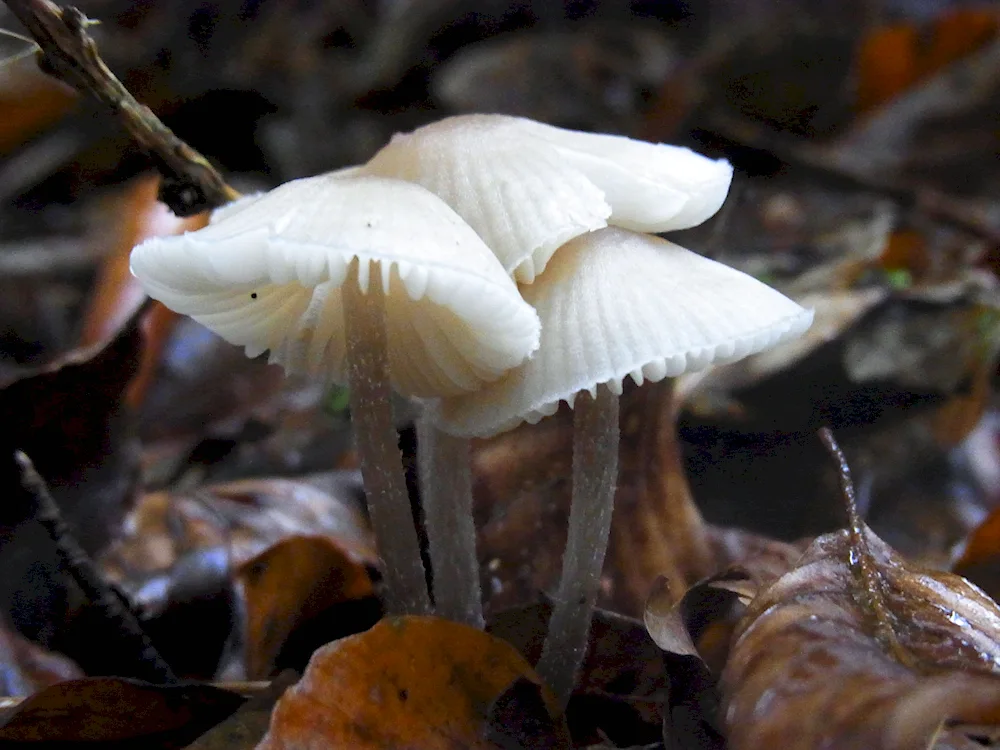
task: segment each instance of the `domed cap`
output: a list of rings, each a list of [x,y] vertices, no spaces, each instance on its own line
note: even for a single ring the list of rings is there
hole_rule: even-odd
[[[536,283],[521,288],[525,299],[536,308],[542,323],[541,346],[529,361],[479,392],[442,400],[435,416],[443,430],[457,435],[488,437],[527,421],[533,423],[556,411],[561,400],[572,406],[579,391],[594,393],[600,383],[620,394],[625,376],[640,384],[739,359],[801,334],[811,323],[812,313],[756,279],[659,238],[608,227],[578,238],[560,248]]]
[[[638,141],[623,137],[570,131],[521,118],[497,115],[469,115],[448,118],[405,134],[398,134],[361,169],[366,173],[396,177],[424,185],[447,202],[484,238],[506,269],[522,282],[530,284],[559,246],[579,235],[610,224],[650,233],[692,227],[715,213],[725,199],[733,172],[728,162],[712,160],[680,147]]]
[[[539,320],[483,241],[440,199],[417,185],[390,179],[331,175],[292,181],[228,211],[217,212],[209,227],[177,237],[151,239],[132,250],[132,271],[152,298],[197,320],[232,343],[243,346],[251,357],[270,349],[270,359],[290,371],[345,381],[345,337],[341,287],[356,264],[360,289],[367,290],[371,263],[377,263],[382,277],[392,384],[399,393],[424,397],[452,395],[478,388],[524,360],[538,346]]]

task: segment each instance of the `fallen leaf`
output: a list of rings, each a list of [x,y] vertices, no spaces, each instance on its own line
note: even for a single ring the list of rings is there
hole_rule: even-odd
[[[1000,595],[1000,510],[994,510],[973,531],[963,545],[961,556],[954,565],[953,572],[966,578],[982,588],[985,592],[995,599]]]
[[[860,112],[866,112],[889,101],[916,83],[934,74],[944,67],[974,52],[995,37],[1000,19],[996,13],[985,7],[958,7],[946,9],[925,29],[909,21],[875,28],[862,39],[857,56],[857,78],[856,106]]]
[[[130,256],[132,248],[150,237],[171,235],[202,228],[208,221],[208,212],[189,218],[175,217],[164,204],[158,202],[159,176],[142,175],[126,185],[124,191],[105,209],[110,215],[107,223],[113,227],[109,241],[110,246],[98,271],[83,317],[80,346],[88,346],[102,341],[121,328],[130,313],[146,296],[142,286],[130,272]],[[127,401],[134,408],[140,404],[156,371],[166,340],[179,316],[155,301],[143,320],[144,344],[137,373],[128,390]]]
[[[368,631],[330,644],[316,651],[301,681],[287,691],[276,707],[268,733],[258,747],[263,750],[309,746],[349,747],[353,748],[418,747],[428,750],[456,748],[495,748],[499,746],[487,738],[491,718],[501,707],[496,702],[522,677],[537,685],[541,682],[527,662],[510,644],[467,626],[430,617],[385,618]],[[553,697],[544,687],[542,692],[551,739],[548,747],[569,748],[568,736]]]
[[[0,80],[0,155],[5,155],[34,136],[40,131],[57,122],[70,110],[77,98],[76,94],[67,87],[41,72],[35,63],[30,46],[25,55],[24,42],[4,35],[2,50],[5,58],[0,61],[2,76]],[[12,51],[17,59],[10,60],[8,56]]]
[[[246,618],[243,639],[247,679],[264,679],[271,673],[275,660],[289,636],[297,626],[337,603],[373,595],[374,591],[365,563],[375,564],[374,558],[363,560],[352,556],[327,538],[296,535],[282,540],[241,565],[235,574],[237,594],[242,602]]]
[[[650,584],[663,573],[690,583],[712,572],[712,552],[706,526],[692,498],[684,472],[675,427],[676,414],[671,382],[663,381],[638,387],[627,386],[621,402],[620,472],[605,572],[599,603],[605,608],[633,616],[641,613]],[[537,600],[537,594],[554,585],[559,573],[569,507],[572,423],[566,410],[537,425],[527,425],[476,445],[473,454],[477,523],[484,592],[492,608],[499,610]]]
[[[662,649],[666,675],[670,688],[663,716],[663,736],[666,747],[678,750],[698,748],[724,750],[725,744],[719,712],[718,676],[728,656],[728,642],[740,616],[761,587],[778,577],[774,572],[775,556],[764,553],[754,570],[754,560],[748,559],[749,569],[734,568],[712,576],[681,592],[664,577],[658,579],[647,601],[644,616],[645,626],[658,647]]]
[[[298,678],[296,673],[288,671],[278,676],[261,692],[253,696],[228,718],[213,727],[188,746],[185,750],[253,750],[266,732],[274,705],[284,692]]]
[[[103,571],[138,603],[150,619],[147,627],[170,662],[186,675],[208,677],[214,674],[225,643],[232,638],[238,662],[227,664],[227,678],[267,677],[286,640],[295,630],[335,604],[372,595],[368,570],[378,567],[373,540],[361,508],[360,485],[355,472],[336,472],[297,479],[254,479],[201,487],[186,491],[147,493],[127,517],[120,537],[100,559]],[[184,634],[197,627],[201,636],[195,645]]]
[[[567,712],[567,722],[577,744],[596,742],[603,737],[619,744],[636,744],[659,737],[667,688],[667,682],[659,650],[650,638],[642,622],[598,608],[594,613],[588,647]],[[533,665],[539,659],[552,608],[545,602],[500,611],[489,623],[489,633],[514,645]]]
[[[830,746],[841,748],[884,748],[951,747],[962,735],[956,724],[1000,724],[1000,607],[958,575],[921,570],[903,560],[869,530],[864,531],[875,575],[885,601],[886,619],[878,626],[857,573],[858,552],[846,531],[817,538],[796,567],[755,598],[736,633],[722,681],[727,732],[732,750],[783,747],[793,750]]]
[[[83,677],[84,673],[72,660],[60,654],[47,651],[4,626],[0,625],[0,692],[5,696],[27,696],[58,682]]]
[[[30,456],[39,472],[47,482],[80,543],[91,553],[103,546],[109,535],[117,526],[133,488],[135,458],[120,408],[123,391],[134,374],[141,347],[141,338],[134,309],[130,322],[106,344],[74,351],[49,366],[28,371],[0,386],[0,421],[5,427],[0,438],[0,450],[9,455],[19,449]]]
[[[0,727],[0,743],[15,747],[23,745],[37,746],[62,743],[121,743],[114,746],[157,749],[182,747],[238,709],[246,700],[238,694],[207,685],[155,686],[136,681],[117,678],[88,678],[62,682],[44,689],[22,702]]]

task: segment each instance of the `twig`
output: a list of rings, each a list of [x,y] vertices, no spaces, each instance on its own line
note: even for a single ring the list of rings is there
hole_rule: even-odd
[[[108,585],[87,555],[71,535],[47,487],[24,452],[17,452],[14,457],[21,474],[22,501],[28,506],[28,516],[43,526],[57,548],[60,566],[75,582],[87,598],[89,605],[109,628],[114,628],[115,654],[105,654],[119,664],[127,665],[130,673],[117,675],[136,678],[159,684],[171,684],[177,681],[171,669],[155,649],[134,615]]]
[[[769,153],[782,161],[843,182],[857,188],[881,194],[904,206],[913,208],[945,224],[966,232],[996,247],[1000,247],[1000,229],[953,197],[926,185],[904,183],[884,175],[875,175],[832,157],[830,147],[805,143],[794,143],[787,139],[769,134],[764,127],[747,124],[716,114],[708,125],[710,130],[738,144]]]
[[[26,28],[40,47],[38,62],[42,70],[81,92],[93,95],[117,117],[142,149],[150,155],[163,176],[159,198],[178,216],[185,217],[233,201],[238,195],[203,156],[180,139],[156,117],[150,109],[137,101],[107,67],[99,55],[96,44],[86,28],[94,23],[75,7],[63,8],[47,0],[5,0],[7,6]]]

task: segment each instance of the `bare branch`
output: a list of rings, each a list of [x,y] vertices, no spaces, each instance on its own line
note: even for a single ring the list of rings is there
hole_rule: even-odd
[[[117,117],[142,149],[152,157],[163,177],[159,198],[178,216],[189,216],[234,200],[238,194],[203,156],[180,139],[156,117],[149,108],[139,103],[105,65],[87,28],[94,23],[75,7],[61,7],[47,0],[5,0],[7,6],[26,28],[40,47],[38,62],[42,70],[81,92],[93,95]]]

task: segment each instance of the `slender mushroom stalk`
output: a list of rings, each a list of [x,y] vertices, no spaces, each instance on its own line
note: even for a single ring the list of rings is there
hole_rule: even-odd
[[[385,564],[384,601],[390,615],[431,611],[390,408],[390,390],[427,400],[474,391],[520,363],[538,346],[539,321],[488,247],[445,203],[424,188],[403,181],[341,173],[293,181],[262,195],[246,199],[219,211],[208,227],[179,237],[151,239],[132,250],[132,270],[151,297],[197,320],[254,357],[269,349],[270,359],[288,371],[351,385],[352,414],[377,544]]]
[[[497,115],[467,115],[447,118],[405,134],[399,134],[356,172],[403,179],[422,185],[443,199],[483,238],[509,274],[528,285],[543,271],[558,248],[576,237],[611,224],[651,233],[696,226],[717,211],[726,196],[733,171],[726,161],[710,159],[684,148],[632,140],[624,137],[571,131],[516,117]],[[470,468],[457,462],[468,450],[458,446],[451,450],[425,426],[421,434],[423,497],[438,611],[467,623],[479,622],[479,595],[470,492],[464,487]]]
[[[596,399],[582,392],[574,402],[573,479],[569,531],[554,608],[537,670],[554,692],[561,705],[566,705],[572,692],[576,671],[583,660],[588,642],[591,617],[600,587],[602,570],[610,532],[614,497],[618,476],[619,398],[604,385],[596,387]]]
[[[533,423],[556,412],[562,400],[576,410],[574,424],[573,494],[562,576],[539,671],[566,705],[584,654],[605,552],[612,509],[618,451],[617,404],[625,377],[631,377],[638,385],[751,355],[802,333],[811,323],[812,313],[753,278],[659,238],[610,227],[579,237],[560,248],[533,284],[520,287],[525,299],[536,308],[543,326],[540,347],[530,360],[479,391],[440,400],[435,417],[443,429],[457,435],[489,437],[525,421]]]
[[[374,263],[375,273],[370,274],[367,292],[361,289],[358,270],[360,262],[355,259],[350,265],[343,291],[344,318],[346,338],[346,366],[352,419],[370,516],[383,565],[385,610],[387,614],[430,614],[431,610],[407,488],[401,468],[401,459],[392,411],[385,304],[380,263]]]
[[[473,519],[470,447],[468,439],[450,435],[438,429],[428,415],[423,414],[417,424],[418,459],[424,520],[432,569],[434,605],[438,616],[480,629],[484,627],[478,560],[476,553],[476,532]]]

